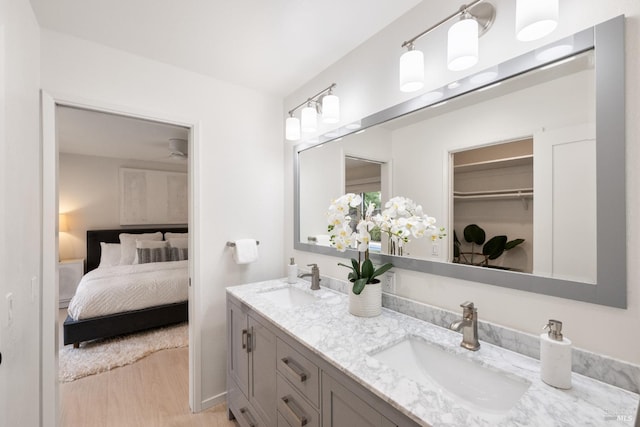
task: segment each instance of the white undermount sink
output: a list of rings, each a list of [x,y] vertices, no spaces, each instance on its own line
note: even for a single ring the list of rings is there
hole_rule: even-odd
[[[445,350],[416,337],[409,337],[396,344],[369,355],[389,366],[400,374],[427,386],[436,384],[451,394],[453,398],[483,415],[495,416],[505,414],[515,405],[531,385],[528,381],[488,367],[483,366],[454,353]]]
[[[282,307],[295,307],[311,303],[317,301],[317,297],[309,293],[293,287],[284,287],[261,292],[261,295],[275,305]]]

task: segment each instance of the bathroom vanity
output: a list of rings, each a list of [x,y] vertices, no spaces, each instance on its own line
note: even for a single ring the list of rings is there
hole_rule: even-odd
[[[539,361],[485,342],[474,352],[460,348],[461,334],[387,309],[375,318],[360,318],[348,314],[348,296],[324,287],[311,292],[309,283],[301,280],[295,284],[286,284],[286,278],[227,288],[227,384],[229,417],[235,417],[241,426],[340,426],[361,425],[384,426],[474,426],[633,425],[632,417],[638,406],[638,395],[575,373],[571,390],[558,390],[541,382]]]

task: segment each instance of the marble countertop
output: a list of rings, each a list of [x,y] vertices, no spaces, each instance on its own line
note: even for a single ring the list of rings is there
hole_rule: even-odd
[[[311,292],[308,282],[302,280],[289,286],[284,278],[226,288],[228,292],[296,338],[311,351],[322,357],[344,373],[412,419],[423,425],[442,426],[633,426],[639,395],[575,373],[572,374],[572,389],[560,390],[543,383],[540,378],[540,364],[537,360],[482,341],[480,350],[474,352],[460,348],[461,334],[384,308],[381,315],[373,318],[359,318],[348,313],[348,296],[326,288]],[[408,337],[415,337],[435,344],[446,351],[486,367],[529,382],[530,386],[515,406],[505,413],[491,413],[480,410],[442,389],[435,383],[427,385],[400,374],[371,355]],[[310,303],[292,307],[274,303],[264,296],[264,292],[290,286],[314,295],[317,299]]]

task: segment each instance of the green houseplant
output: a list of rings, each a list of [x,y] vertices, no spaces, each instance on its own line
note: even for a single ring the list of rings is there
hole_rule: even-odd
[[[372,218],[372,214],[375,208],[373,202],[368,205],[364,216],[360,210],[362,200],[360,196],[353,193],[347,193],[332,202],[329,208],[328,217],[328,230],[330,234],[330,242],[338,251],[343,252],[350,247],[357,246],[358,252],[358,259],[351,258],[351,266],[341,263],[337,264],[351,269],[348,278],[353,284],[352,291],[355,295],[360,295],[367,284],[375,284],[379,283],[378,277],[393,267],[392,263],[387,263],[376,269],[369,257],[369,244],[371,240],[371,233],[376,226]],[[352,229],[351,223],[352,219],[349,214],[350,208],[356,208],[357,221],[356,230]]]
[[[526,241],[520,238],[509,241],[506,235],[498,235],[491,238],[487,241],[485,230],[476,224],[471,224],[466,226],[463,232],[464,239],[467,243],[471,243],[471,251],[463,251],[461,243],[457,236],[457,234],[454,229],[454,251],[453,262],[486,267],[494,267],[489,264],[489,260],[494,260],[500,257],[506,251],[510,250]],[[476,246],[481,247],[481,249],[477,249]]]

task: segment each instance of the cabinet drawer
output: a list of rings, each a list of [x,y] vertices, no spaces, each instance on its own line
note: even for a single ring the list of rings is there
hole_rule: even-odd
[[[288,379],[295,387],[303,395],[317,408],[319,407],[319,368],[282,340],[277,339],[277,370],[283,377]]]
[[[319,413],[301,396],[299,392],[279,374],[277,376],[277,397],[278,419],[282,418],[288,423],[283,426],[300,427],[320,427]]]

